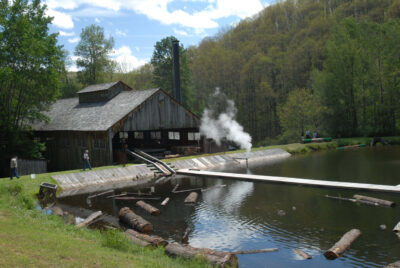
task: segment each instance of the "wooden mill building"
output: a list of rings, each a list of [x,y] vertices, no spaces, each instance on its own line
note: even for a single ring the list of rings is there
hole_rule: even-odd
[[[46,114],[50,119],[48,123],[39,122],[33,125],[35,136],[46,143],[47,149],[46,155],[49,170],[61,170],[82,168],[83,162],[82,157],[84,150],[88,149],[92,165],[97,166],[114,164],[119,162],[118,153],[125,142],[130,149],[137,148],[150,152],[165,151],[172,154],[182,152],[183,148],[199,149],[201,143],[199,131],[200,119],[160,88],[141,90],[133,90],[122,81],[114,82],[89,86],[78,92],[78,97],[66,99],[60,99],[51,106]]]

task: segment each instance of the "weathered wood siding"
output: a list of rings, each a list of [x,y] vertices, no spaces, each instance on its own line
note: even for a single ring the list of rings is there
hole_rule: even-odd
[[[116,133],[119,131],[140,131],[166,129],[189,129],[198,128],[200,124],[199,118],[167,95],[162,91],[158,91],[135,110],[129,114],[113,127],[113,132]]]
[[[20,176],[30,174],[35,174],[46,173],[47,171],[47,162],[46,160],[28,159],[18,159],[18,173]]]
[[[86,149],[89,150],[90,161],[92,166],[101,166],[111,164],[109,154],[110,156],[110,145],[108,137],[108,132],[89,132],[67,131],[56,131],[52,132],[37,132],[37,136],[39,136],[42,141],[46,142],[46,146],[47,148],[45,156],[48,161],[48,170],[57,170],[80,169],[83,167],[83,154]]]

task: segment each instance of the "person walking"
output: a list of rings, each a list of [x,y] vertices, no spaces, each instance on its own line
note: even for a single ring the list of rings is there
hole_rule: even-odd
[[[92,169],[91,166],[89,156],[88,152],[89,153],[88,149],[87,151],[86,149],[83,155],[83,161],[84,159],[83,168],[84,172],[87,166],[90,170]]]
[[[18,178],[19,180],[18,170],[17,172],[18,161],[17,156],[15,156],[11,158],[10,163],[10,167],[11,171],[10,180],[12,180],[14,176]]]

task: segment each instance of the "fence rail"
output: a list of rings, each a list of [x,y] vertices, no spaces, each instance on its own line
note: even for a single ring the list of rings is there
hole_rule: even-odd
[[[35,174],[46,173],[47,171],[47,161],[45,160],[32,160],[22,159],[18,159],[18,171],[19,175]]]

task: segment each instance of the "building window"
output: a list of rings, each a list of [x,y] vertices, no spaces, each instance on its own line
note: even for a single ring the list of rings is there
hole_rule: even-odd
[[[196,140],[196,141],[200,140],[200,133],[198,132],[188,132],[188,140],[191,141]]]
[[[158,140],[162,139],[161,138],[161,132],[159,131],[151,131],[150,133],[151,139]]]
[[[134,132],[134,138],[137,139],[144,139],[144,133],[142,132]]]
[[[180,140],[180,134],[179,132],[175,132],[172,131],[168,132],[169,141],[170,140]]]

